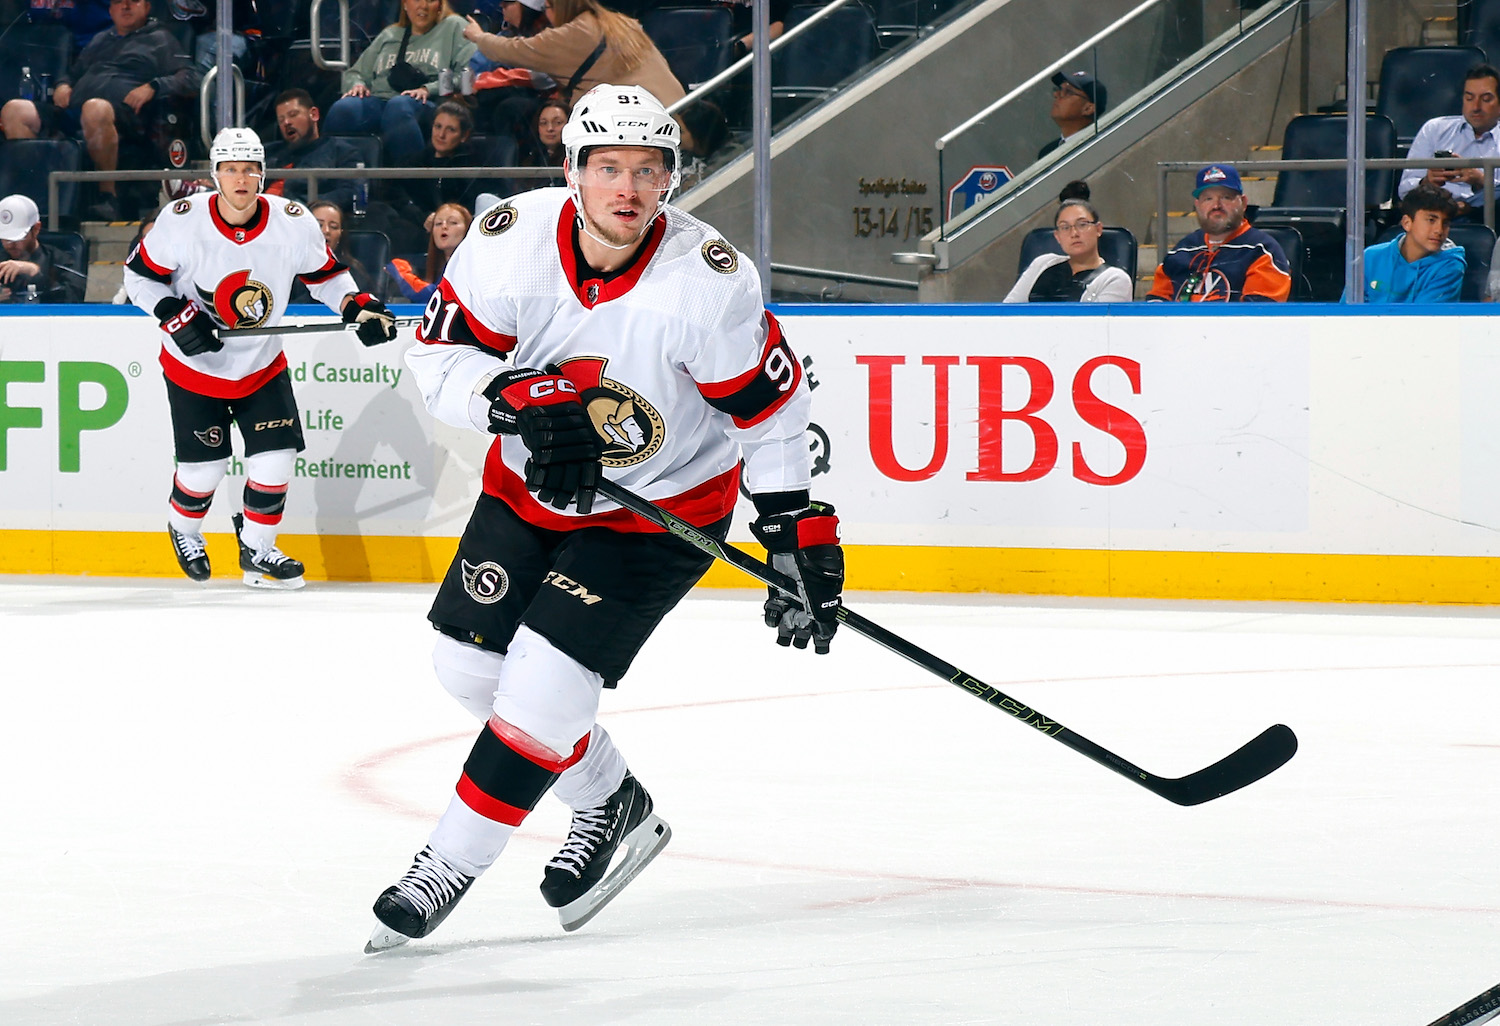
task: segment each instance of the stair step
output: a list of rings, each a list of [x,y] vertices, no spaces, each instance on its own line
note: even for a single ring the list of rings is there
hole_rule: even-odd
[[[85,301],[92,303],[110,303],[123,282],[124,263],[112,261],[91,261],[88,272]]]
[[[1431,46],[1456,45],[1460,39],[1456,16],[1436,16],[1424,19],[1422,26],[1420,40],[1421,44]]]

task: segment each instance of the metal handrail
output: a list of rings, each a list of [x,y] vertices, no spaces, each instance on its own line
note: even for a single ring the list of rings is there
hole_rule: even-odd
[[[702,97],[733,76],[753,61],[753,54],[748,53],[723,71],[704,82],[666,108],[668,114],[674,114]],[[837,9],[857,0],[835,0],[769,43],[769,52],[774,53]]]
[[[916,290],[920,289],[918,283],[902,279],[889,278],[855,273],[771,262],[769,266],[773,272],[826,279],[840,282]]]
[[[212,145],[212,119],[210,115],[210,87],[219,74],[219,66],[215,65],[204,74],[200,88],[200,135],[206,148]],[[243,75],[238,65],[230,64],[234,89],[235,115],[233,123],[237,125],[243,125],[245,108],[245,85]],[[181,172],[174,177],[183,177]]]
[[[349,8],[348,0],[338,0],[340,19],[339,60],[335,61],[327,61],[322,55],[320,33],[320,14],[323,0],[312,0],[309,11],[310,21],[310,52],[315,65],[323,70],[343,71],[348,69],[350,56]]]
[[[1225,163],[1242,172],[1293,171],[1343,171],[1349,166],[1344,158],[1310,158],[1278,161],[1170,161],[1157,163],[1158,241],[1158,263],[1163,262],[1168,251],[1167,232],[1169,197],[1167,178],[1173,172],[1195,172],[1210,163]],[[1422,168],[1452,169],[1479,167],[1484,168],[1484,224],[1495,230],[1495,204],[1496,194],[1494,171],[1500,167],[1500,157],[1460,158],[1368,158],[1363,163],[1367,170]]]
[[[304,179],[309,181],[308,204],[316,201],[316,180],[376,179],[381,180],[438,178],[447,177],[497,177],[517,179],[561,178],[563,173],[560,167],[472,167],[445,168],[326,168],[322,169],[270,168],[265,173],[268,179]],[[56,231],[59,227],[59,184],[66,181],[95,181],[118,182],[161,181],[206,177],[210,173],[202,169],[150,169],[146,170],[87,171],[51,171],[48,176],[48,231]]]

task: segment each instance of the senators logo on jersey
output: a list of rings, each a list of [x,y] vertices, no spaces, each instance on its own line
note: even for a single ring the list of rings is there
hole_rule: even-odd
[[[577,387],[583,404],[605,446],[601,461],[605,467],[620,468],[632,466],[649,458],[660,449],[665,439],[665,425],[662,416],[649,402],[627,386],[604,376],[607,359],[585,357],[566,360],[560,368]]]
[[[212,292],[197,286],[197,291],[203,306],[212,312],[215,318],[222,326],[230,328],[254,328],[263,325],[270,316],[274,306],[272,294],[266,285],[250,278],[250,271],[246,269],[233,272],[220,281]]]

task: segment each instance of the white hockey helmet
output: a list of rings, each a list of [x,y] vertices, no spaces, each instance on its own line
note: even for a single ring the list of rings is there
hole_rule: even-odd
[[[219,165],[224,162],[240,161],[258,163],[262,169],[261,184],[264,185],[265,152],[264,145],[256,132],[251,129],[242,127],[226,127],[216,135],[210,148],[210,163],[214,180],[217,186]]]
[[[561,136],[569,171],[569,187],[577,204],[577,178],[586,159],[588,148],[603,146],[639,146],[664,150],[670,178],[660,201],[665,205],[681,181],[681,138],[678,124],[655,96],[641,86],[620,86],[601,84],[588,91],[575,105]]]

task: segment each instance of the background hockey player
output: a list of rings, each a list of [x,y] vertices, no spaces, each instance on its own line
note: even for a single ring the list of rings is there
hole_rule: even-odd
[[[166,380],[177,462],[168,511],[168,534],[182,571],[195,581],[207,580],[211,573],[201,526],[231,457],[229,422],[237,422],[243,439],[247,479],[243,494],[243,513],[233,517],[246,584],[293,589],[303,585],[304,565],[280,552],[275,543],[297,452],[306,447],[279,336],[218,337],[219,328],[257,328],[279,324],[295,279],[305,283],[314,297],[356,325],[360,341],[371,346],[395,338],[394,318],[380,301],[358,289],[347,270],[328,249],[317,220],[298,203],[263,194],[264,151],[258,135],[247,128],[226,128],[214,140],[210,155],[216,190],[177,200],[160,213],[151,233],[131,253],[124,273],[129,300],[160,320],[163,336],[160,360]]]
[[[484,722],[446,811],[405,877],[378,897],[372,951],[431,933],[549,789],[574,810],[570,836],[543,872],[542,892],[568,930],[588,920],[661,849],[671,834],[596,717],[601,688],[617,683],[654,627],[706,571],[710,558],[594,494],[601,472],[720,539],[727,533],[741,466],[760,515],[752,526],[779,568],[799,582],[798,605],[773,592],[764,609],[781,642],[826,652],[836,626],[844,568],[834,510],[809,500],[808,386],[775,318],[764,309],[756,270],[707,225],[666,204],[679,180],[679,129],[652,95],[640,88],[601,85],[580,100],[563,132],[568,186],[521,194],[478,217],[430,302],[408,361],[431,413],[447,423],[497,434],[485,466],[483,490],[429,616],[440,633],[433,661],[441,684]]]

